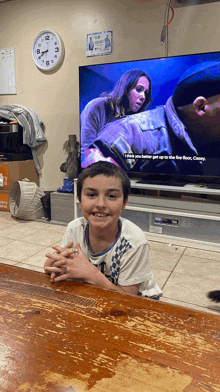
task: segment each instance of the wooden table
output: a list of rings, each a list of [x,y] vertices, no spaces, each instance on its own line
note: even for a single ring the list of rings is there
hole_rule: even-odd
[[[0,264],[0,392],[85,392],[177,392],[220,391],[220,317],[175,306],[160,302],[122,294],[75,282],[67,282],[51,284],[48,276],[36,272]]]

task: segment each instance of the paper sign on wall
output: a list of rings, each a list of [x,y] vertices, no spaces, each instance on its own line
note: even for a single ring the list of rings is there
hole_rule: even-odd
[[[0,49],[0,94],[16,94],[16,81],[15,60],[15,49],[13,48],[7,48],[3,49]]]
[[[111,31],[104,31],[106,32],[101,32],[97,33],[87,34],[86,51],[86,55],[88,56],[92,56],[110,54],[112,53],[112,44],[113,32]]]

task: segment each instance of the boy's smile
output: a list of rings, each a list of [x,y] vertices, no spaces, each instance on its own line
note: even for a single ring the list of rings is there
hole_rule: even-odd
[[[124,211],[127,201],[123,201],[124,197],[121,183],[119,179],[114,177],[108,177],[104,175],[98,175],[92,178],[89,177],[84,180],[82,188],[81,197],[80,207],[83,215],[88,222],[90,229],[106,230],[113,233],[118,230],[118,220],[122,211]]]

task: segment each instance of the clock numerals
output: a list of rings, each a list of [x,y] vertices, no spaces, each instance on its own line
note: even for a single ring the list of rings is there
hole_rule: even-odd
[[[50,40],[50,36],[48,35],[45,36],[45,41],[46,41]]]
[[[56,47],[55,50],[55,52],[59,52],[59,47]]]

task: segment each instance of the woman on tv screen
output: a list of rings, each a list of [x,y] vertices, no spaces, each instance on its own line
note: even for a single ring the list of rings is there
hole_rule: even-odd
[[[98,98],[92,99],[85,107],[81,115],[81,151],[84,152],[93,142],[97,137],[98,134],[106,124],[117,120],[125,116],[145,111],[151,102],[151,81],[148,75],[140,69],[131,69],[123,74],[116,84],[113,90],[109,93],[104,93]]]

